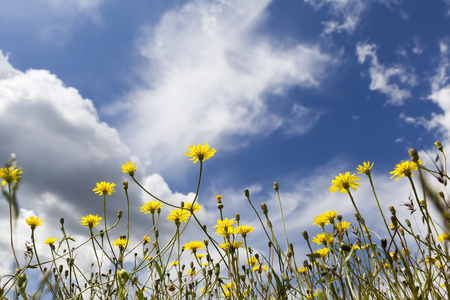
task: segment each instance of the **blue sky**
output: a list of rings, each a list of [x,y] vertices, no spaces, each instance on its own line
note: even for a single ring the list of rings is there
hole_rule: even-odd
[[[279,182],[294,243],[302,245],[299,232],[312,226],[312,217],[328,209],[340,210],[351,222],[353,213],[345,196],[328,193],[332,179],[340,172],[352,171],[364,161],[376,162],[373,171],[386,205],[399,205],[410,193],[406,184],[391,180],[389,173],[400,160],[406,159],[409,147],[432,149],[433,141],[440,140],[448,146],[450,122],[450,33],[450,0],[373,0],[143,1],[72,0],[62,1],[4,1],[0,15],[0,155],[5,160],[14,151],[24,170],[23,183],[18,196],[22,207],[21,220],[34,214],[44,219],[39,239],[58,235],[59,217],[64,216],[71,231],[81,239],[86,233],[77,222],[88,213],[101,214],[102,204],[92,190],[98,180],[116,182],[119,188],[125,178],[120,169],[122,163],[132,160],[139,164],[138,177],[161,198],[173,203],[192,200],[199,168],[184,157],[187,145],[209,142],[217,151],[213,159],[207,160],[199,201],[205,208],[200,217],[210,225],[217,219],[214,196],[223,193],[226,213],[230,218],[239,211],[250,224],[257,225],[246,204],[242,190],[249,188],[256,205],[267,202],[277,221],[272,182]],[[130,192],[134,198],[133,225],[140,226],[149,219],[139,213],[138,207],[148,200],[131,184]],[[110,214],[124,208],[123,194],[119,189],[109,204]],[[365,199],[371,196],[366,181],[355,198]],[[29,238],[25,226],[19,225],[17,243]],[[363,211],[370,212],[374,204],[362,202]],[[7,203],[2,202],[2,212],[7,216]]]

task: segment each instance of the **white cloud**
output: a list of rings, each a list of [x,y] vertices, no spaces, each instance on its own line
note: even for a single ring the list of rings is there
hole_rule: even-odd
[[[323,66],[331,60],[314,45],[284,45],[258,32],[258,25],[264,21],[266,7],[269,1],[237,1],[194,1],[165,14],[154,30],[147,29],[147,34],[142,40],[141,53],[147,60],[143,62],[142,78],[149,85],[138,88],[127,97],[124,104],[117,104],[109,110],[127,117],[120,133],[141,158],[151,156],[155,167],[170,163],[168,156],[181,158],[187,145],[208,142],[214,146],[229,149],[244,144],[248,136],[265,134],[283,126],[283,119],[270,109],[267,95],[281,93],[293,86],[316,87],[323,76]],[[301,133],[306,129],[296,131]]]
[[[16,35],[22,34],[33,39],[38,38],[46,41],[50,40],[61,45],[68,41],[71,37],[72,30],[85,23],[101,24],[101,16],[99,8],[105,0],[52,0],[30,1],[19,0],[17,1],[7,1],[3,3],[0,12],[0,23],[3,26],[9,26],[14,23],[14,31]]]
[[[29,228],[24,227],[24,219],[32,214],[44,219],[44,225],[38,228],[39,238],[38,243],[51,236],[61,237],[59,219],[64,216],[68,234],[79,237],[88,235],[86,228],[77,223],[87,214],[103,214],[103,203],[102,198],[94,194],[92,190],[99,181],[117,182],[117,192],[108,199],[107,211],[111,225],[119,209],[125,211],[126,205],[120,183],[125,177],[120,168],[121,164],[130,160],[129,150],[121,141],[117,131],[99,120],[95,109],[91,101],[80,96],[76,89],[66,86],[54,75],[45,70],[28,70],[22,73],[10,65],[6,57],[0,51],[0,127],[4,129],[0,130],[0,158],[5,161],[11,153],[15,153],[19,164],[23,169],[23,175],[17,195],[18,202],[22,208],[16,233],[18,256],[23,257],[21,250],[24,246],[25,240],[29,240]],[[2,228],[9,228],[9,215],[6,201],[2,200],[1,221]],[[8,254],[2,255],[3,260],[13,262],[8,238],[1,241],[1,248],[6,250]],[[132,212],[133,222],[142,220],[138,208],[134,207]],[[124,227],[120,225],[113,235],[123,234]],[[2,270],[11,266],[1,265]],[[130,190],[130,196],[136,196],[134,192]],[[137,178],[143,176],[140,170]]]
[[[402,105],[406,99],[410,98],[411,94],[409,88],[413,87],[416,83],[416,81],[414,73],[403,66],[399,65],[388,67],[380,63],[376,52],[377,48],[375,44],[362,43],[358,43],[356,50],[359,64],[364,64],[366,60],[370,60],[369,74],[371,79],[370,90],[374,90],[386,95],[388,98],[388,103],[395,105]]]
[[[329,34],[335,32],[339,33],[344,31],[352,34],[357,27],[361,20],[362,16],[371,4],[375,2],[385,5],[390,8],[392,4],[397,4],[397,0],[321,0],[304,0],[305,2],[310,4],[316,9],[320,9],[325,6],[328,6],[331,17],[331,20],[323,22],[324,26],[324,33]]]

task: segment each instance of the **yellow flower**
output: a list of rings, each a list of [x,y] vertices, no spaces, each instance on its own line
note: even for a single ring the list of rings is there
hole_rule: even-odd
[[[330,244],[333,242],[334,238],[332,234],[328,233],[321,233],[323,234],[319,234],[315,237],[313,237],[312,241],[320,245],[322,244],[325,245]]]
[[[241,225],[236,228],[235,233],[240,234],[245,238],[247,234],[252,232],[254,231],[254,227],[245,225]]]
[[[46,244],[50,245],[50,246],[54,244],[57,240],[57,238],[55,237],[50,237],[52,238],[48,238],[43,242]]]
[[[205,254],[201,253],[197,254],[196,253],[196,258],[200,259],[206,256]],[[207,262],[206,264],[208,264]]]
[[[318,253],[323,257],[327,256],[329,251],[329,249],[327,248],[321,248],[323,249],[318,249],[316,252]]]
[[[356,244],[354,249],[359,250],[361,250],[369,247],[370,246],[366,244],[366,245],[361,246],[357,245]]]
[[[229,218],[225,218],[222,222],[222,220],[218,220],[216,226],[213,226],[213,228],[216,228],[217,235],[228,236],[235,233],[234,224],[236,224],[237,223],[234,218],[230,220],[227,219]]]
[[[32,216],[25,220],[27,224],[31,227],[32,230],[43,224],[43,220],[37,217]]]
[[[148,202],[144,204],[144,205],[140,207],[140,212],[144,212],[144,214],[150,213],[153,214],[158,210],[158,208],[162,207],[162,204],[158,201],[148,201]]]
[[[172,221],[176,223],[176,224],[180,224],[182,222],[186,222],[187,224],[187,220],[191,214],[186,210],[181,208],[179,209],[172,210],[167,218],[167,219]]]
[[[134,162],[127,162],[127,163],[121,166],[123,173],[126,173],[130,175],[130,176],[134,176],[134,173],[137,169],[137,164],[136,166]]]
[[[442,233],[444,234],[440,234],[438,238],[438,241],[441,242],[446,241],[450,241],[450,233]]]
[[[307,294],[306,298],[307,296],[307,299],[311,299],[317,296],[316,295],[315,293],[310,293],[312,294]]]
[[[81,224],[87,226],[87,228],[92,229],[92,228],[97,226],[100,222],[98,221],[102,220],[102,217],[98,217],[98,215],[93,216],[95,215],[90,214],[85,217],[82,217],[82,221],[78,222]]]
[[[94,192],[100,195],[110,195],[116,191],[114,189],[115,185],[114,183],[104,182],[97,182],[96,186],[97,187],[93,189]]]
[[[425,262],[428,264],[432,264],[434,265],[436,263],[437,259],[433,257],[427,257]]]
[[[222,244],[219,244],[220,248],[224,249],[225,250],[230,252],[234,252],[234,250],[238,249],[243,247],[243,245],[242,241],[238,241],[240,242],[226,242]]]
[[[187,202],[186,204],[185,202],[184,208],[186,208],[189,212],[194,213],[192,212],[200,211],[202,207],[203,206],[196,203],[192,204],[191,202]]]
[[[259,272],[264,271],[268,271],[268,267],[265,265],[256,265],[258,266],[254,266],[252,269],[252,271],[257,271]]]
[[[344,176],[341,172],[338,177],[337,175],[335,180],[332,180],[332,185],[329,190],[332,192],[337,192],[335,191],[346,193],[348,193],[350,188],[356,191],[356,186],[360,186],[360,184],[354,181],[360,180],[361,179],[354,174],[350,175],[350,172],[346,172]]]
[[[222,197],[222,195],[218,194],[217,194],[215,198],[218,202],[219,203],[221,203]]]
[[[205,245],[200,241],[192,241],[189,243],[184,244],[184,249],[187,250],[191,250],[191,254],[197,253],[195,252],[199,249],[205,248],[204,247]]]
[[[146,236],[143,237],[144,245],[150,243],[151,241],[150,237]]]
[[[1,185],[3,186],[7,183],[15,182],[18,183],[18,179],[22,177],[21,175],[23,172],[11,166],[12,167],[1,168],[0,171],[0,178],[4,180],[2,181]]]
[[[209,146],[207,142],[203,147],[200,143],[197,145],[190,146],[186,147],[191,151],[189,152],[185,152],[185,156],[191,157],[193,157],[189,159],[194,161],[192,162],[195,163],[200,160],[201,161],[203,161],[210,158],[215,154],[216,150],[213,148],[209,149]]]
[[[179,261],[173,261],[170,265],[172,266],[180,264],[179,263]]]
[[[298,271],[299,273],[303,273],[307,271],[307,268],[303,267],[301,268],[299,268]]]
[[[405,176],[408,177],[414,176],[415,175],[411,172],[418,169],[418,165],[414,162],[407,161],[403,161],[398,164],[395,167],[394,171],[391,171],[390,174],[394,174],[390,177],[393,178],[396,176],[399,176],[394,180],[398,180],[400,178]],[[421,164],[421,162],[419,159],[419,164]]]
[[[226,290],[230,290],[232,287],[232,283],[230,282],[227,284],[222,286],[222,287],[226,292]]]
[[[345,221],[342,221],[335,224],[336,231],[337,230],[343,232],[347,230],[347,229],[350,228],[351,223],[350,225],[350,223]]]
[[[197,271],[194,269],[195,270],[189,270],[188,269],[187,274],[191,274],[189,275],[193,276],[197,274]]]
[[[312,219],[315,221],[312,225],[317,225],[323,228],[324,226],[329,224],[329,222],[327,218],[324,215],[320,215]]]
[[[246,263],[252,265],[256,265],[258,263],[258,259],[255,257],[250,257]]]
[[[324,218],[325,218],[330,222],[335,221],[333,220],[337,218],[337,214],[341,212],[339,211],[337,211],[337,212],[333,210],[334,211],[327,211],[323,214]]]
[[[119,248],[123,248],[128,244],[131,242],[129,241],[125,238],[120,238],[116,240],[111,244],[114,246],[118,246]]]
[[[371,168],[372,168],[374,163],[370,164],[369,160],[368,162],[363,162],[363,165],[357,165],[359,166],[355,169],[360,172],[358,172],[358,174],[362,174],[363,173],[367,175],[370,175],[371,173]]]

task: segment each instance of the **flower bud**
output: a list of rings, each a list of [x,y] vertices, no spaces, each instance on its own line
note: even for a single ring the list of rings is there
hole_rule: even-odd
[[[343,218],[343,216],[339,214],[340,215],[336,215],[338,216],[336,217],[339,222],[341,222]]]
[[[216,195],[216,199],[219,204],[223,202],[221,202],[222,198],[222,195],[218,194]]]
[[[123,181],[123,189],[126,190],[128,189],[128,181]]]
[[[441,191],[438,193],[440,197],[444,200],[445,200],[445,196],[443,192]]]
[[[223,209],[224,205],[221,203],[220,202],[217,206],[217,207],[219,210]]]
[[[250,190],[246,189],[245,188],[244,193],[247,198],[249,198],[250,194],[249,195],[249,191]]]
[[[119,219],[122,217],[122,210],[119,210],[117,216]]]
[[[277,182],[274,182],[273,185],[275,191],[278,191],[279,190],[279,186]]]
[[[434,144],[434,145],[439,151],[443,152],[443,147],[440,141],[436,141]]]
[[[390,206],[389,209],[392,215],[395,215],[396,213],[396,211],[394,207],[392,206]]]
[[[411,161],[416,162],[414,163],[418,164],[419,158],[419,156],[417,150],[413,148],[412,147],[409,151],[409,155],[411,159]]]
[[[240,220],[240,215],[238,212],[235,216],[235,219],[238,223]]]
[[[405,219],[405,224],[409,227],[411,227],[411,223],[410,223],[409,219]]]
[[[302,233],[302,235],[305,240],[309,240],[309,236],[307,231],[305,230],[303,230]]]
[[[63,219],[65,218],[60,218],[60,222],[62,226],[63,225],[65,220]]]
[[[387,246],[387,240],[383,238],[382,240],[381,238],[381,245],[384,250]]]
[[[263,204],[262,202],[261,207],[263,214],[267,214],[268,213],[268,209],[266,204],[264,202]]]

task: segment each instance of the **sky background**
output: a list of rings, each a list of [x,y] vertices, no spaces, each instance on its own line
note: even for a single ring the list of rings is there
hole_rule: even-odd
[[[23,219],[33,215],[43,218],[45,224],[37,229],[37,242],[52,236],[60,238],[59,219],[64,216],[67,230],[80,241],[89,233],[78,222],[87,214],[102,214],[102,198],[91,192],[97,181],[116,182],[118,191],[107,199],[109,219],[113,219],[119,209],[126,210],[121,181],[129,179],[119,167],[128,160],[138,163],[136,178],[157,196],[171,203],[192,202],[198,176],[199,164],[194,165],[184,155],[188,145],[208,142],[217,152],[212,159],[205,161],[199,202],[203,207],[199,219],[212,227],[218,217],[214,195],[223,194],[224,215],[229,218],[240,212],[245,224],[258,226],[242,191],[249,189],[256,208],[266,202],[278,233],[280,221],[273,182],[278,181],[290,238],[300,253],[307,251],[300,231],[307,229],[314,235],[321,231],[312,225],[313,217],[327,210],[338,210],[351,223],[354,214],[347,195],[330,193],[331,180],[340,173],[351,172],[364,161],[374,162],[373,175],[385,212],[391,204],[399,209],[411,193],[405,179],[394,182],[389,173],[397,163],[408,158],[407,149],[425,147],[434,157],[436,139],[449,146],[450,109],[450,0],[295,0],[161,1],[73,0],[0,1],[0,159],[5,160],[14,152],[23,171],[23,180],[17,195],[21,209],[16,236],[19,253],[31,234]],[[139,207],[151,199],[130,182],[132,242],[138,242],[149,228],[150,217],[139,212]],[[368,181],[363,176],[362,185],[354,195],[364,217],[377,229],[380,223]],[[1,238],[0,257],[10,257],[7,201],[0,202]],[[250,239],[258,250],[264,251],[258,228]],[[205,239],[191,228],[185,241]],[[12,268],[9,261],[2,259],[0,269],[3,273]],[[165,225],[160,231],[169,234],[175,229]],[[163,207],[164,219],[171,210]]]

